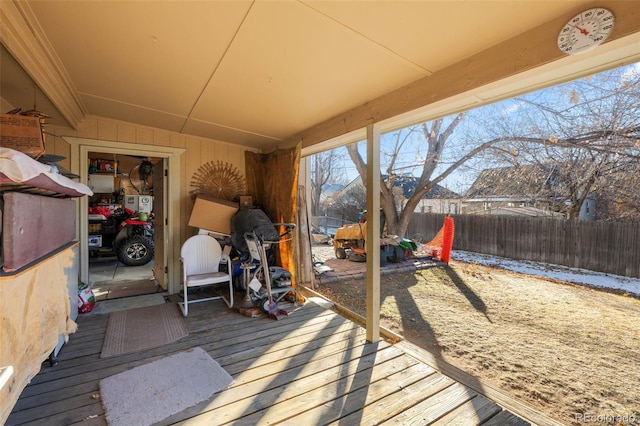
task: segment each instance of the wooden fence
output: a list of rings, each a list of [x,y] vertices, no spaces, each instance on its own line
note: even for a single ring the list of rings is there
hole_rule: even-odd
[[[455,227],[453,249],[487,254],[519,260],[528,260],[556,264],[625,276],[640,278],[640,223],[592,222],[509,216],[453,215]],[[427,241],[434,237],[443,225],[445,214],[415,213],[407,231],[407,237],[412,238],[418,234],[423,236]]]

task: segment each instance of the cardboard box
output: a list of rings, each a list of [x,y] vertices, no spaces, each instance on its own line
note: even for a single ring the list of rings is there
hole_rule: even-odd
[[[39,117],[26,116],[15,114],[0,114],[0,147],[10,148],[24,153],[36,159],[42,156],[45,151],[43,135]]]
[[[195,201],[188,225],[194,227],[223,234],[230,235],[231,231],[231,218],[237,212],[239,207],[237,203],[205,196],[198,196]]]
[[[88,176],[88,185],[94,193],[113,193],[115,189],[114,176],[109,174],[92,174]]]

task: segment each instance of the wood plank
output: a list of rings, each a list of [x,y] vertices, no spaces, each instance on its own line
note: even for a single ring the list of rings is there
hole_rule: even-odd
[[[474,398],[468,401],[446,415],[433,424],[443,426],[457,426],[478,425],[500,412],[502,408],[482,395],[477,394]]]
[[[77,370],[81,364],[84,370],[95,371],[93,379],[100,379],[161,357],[197,346],[201,346],[215,357],[227,356],[256,346],[256,340],[253,334],[238,333],[246,328],[251,319],[240,315],[236,312],[230,316],[233,320],[240,319],[239,327],[217,324],[226,331],[220,333],[217,328],[192,334],[166,347],[151,349],[140,353],[128,354],[108,359],[100,359],[100,350],[91,355],[59,364],[60,368],[51,369],[48,375],[34,379],[33,383],[22,396],[31,396],[59,390],[59,386],[53,381],[60,380],[67,386],[78,384],[90,378],[86,376],[78,376]],[[264,345],[272,344],[289,340],[289,344],[305,332],[318,333],[318,328],[327,327],[327,322],[331,324],[342,324],[346,321],[330,311],[325,315],[313,317],[300,316],[300,321],[306,321],[307,327],[300,327],[299,322],[294,320],[295,316],[289,317],[286,322],[281,321],[277,322],[265,319],[257,324],[254,329],[258,333],[273,332],[265,336],[259,341]],[[147,356],[146,361],[140,359],[141,353]],[[71,378],[68,369],[75,369]],[[282,335],[288,335],[287,339],[283,339]],[[313,308],[312,312],[319,312]],[[68,349],[66,344],[63,350]]]
[[[225,358],[216,358],[225,368],[231,374],[245,372],[253,368],[260,368],[266,365],[293,356],[291,355],[299,356],[305,353],[320,355],[320,350],[323,356],[327,356],[343,352],[349,343],[349,339],[354,340],[354,344],[364,345],[365,343],[363,330],[359,329],[357,330],[350,330],[331,333],[331,330],[323,331],[329,333],[327,336],[320,336],[320,338],[309,341],[301,341],[298,345],[286,347],[276,352],[271,351],[260,355],[257,348],[241,353],[243,357],[251,354],[255,354],[250,358],[248,357],[243,360],[236,360],[240,357],[232,356]],[[354,332],[358,333],[354,337]]]
[[[99,380],[110,375],[133,367],[191,347],[200,346],[206,350],[233,374],[234,369],[226,366],[224,355],[237,364],[241,360],[235,355],[239,352],[248,364],[256,364],[256,357],[269,353],[272,358],[279,360],[284,357],[280,351],[292,352],[305,344],[295,345],[292,341],[297,342],[300,337],[297,333],[303,336],[308,333],[305,329],[312,329],[311,344],[307,344],[306,351],[314,351],[314,357],[326,356],[329,352],[338,353],[345,348],[341,340],[350,339],[360,334],[360,345],[364,344],[364,332],[354,324],[346,321],[333,313],[328,312],[329,316],[306,318],[308,326],[295,328],[295,324],[286,324],[287,329],[294,327],[287,339],[283,339],[279,332],[274,332],[273,321],[262,321],[261,327],[265,326],[274,334],[259,341],[263,346],[257,345],[253,336],[247,333],[237,336],[234,330],[205,338],[206,344],[200,344],[200,338],[182,339],[177,343],[145,352],[158,355],[139,361],[140,353],[124,355],[116,358],[100,360],[98,353],[93,361],[83,367],[84,374],[80,375],[75,371],[75,377],[69,379],[69,372],[59,370],[47,376],[48,381],[33,386],[22,396],[18,410],[25,410],[31,407],[57,402],[63,393],[66,399],[78,394],[95,393],[99,391],[97,384]],[[327,319],[338,319],[331,327],[327,327]],[[235,316],[246,322],[248,319],[236,313]],[[324,347],[327,342],[335,342],[334,346],[328,344]],[[346,331],[341,334],[339,326]],[[314,308],[311,312],[321,312]],[[254,358],[247,358],[251,353]],[[83,382],[92,381],[91,385]],[[324,351],[316,351],[320,347]],[[320,320],[320,324],[313,323]],[[240,372],[244,368],[240,365]],[[318,336],[324,336],[325,340]]]
[[[421,426],[431,424],[451,411],[457,408],[477,395],[474,391],[458,383],[454,384],[446,388],[404,411],[383,424],[389,424],[412,425]]]
[[[311,362],[296,369],[281,371],[272,378],[266,377],[249,384],[251,388],[260,390],[258,398],[246,397],[247,391],[230,388],[224,391],[213,401],[216,406],[224,405],[224,409],[209,411],[180,424],[185,424],[195,421],[205,424],[222,424],[238,421],[244,424],[259,424],[266,421],[271,423],[285,420],[296,413],[306,412],[327,400],[333,399],[342,392],[350,392],[368,384],[371,379],[371,370],[374,365],[385,364],[386,376],[391,371],[398,371],[399,366],[395,359],[403,353],[392,346],[379,352],[377,345],[369,344],[363,347],[363,351],[347,351],[331,359],[324,359],[317,363]],[[268,388],[261,385],[263,380],[268,380]],[[268,389],[276,383],[280,384],[276,387]],[[345,359],[345,355],[349,353],[350,357]],[[226,405],[230,399],[235,401]]]
[[[300,355],[305,352],[312,352],[315,357],[334,355],[344,351],[345,340],[354,339],[354,330],[336,331],[337,329],[322,330],[326,335],[324,341],[319,334],[309,342],[301,342],[297,345],[291,346],[282,341],[270,349],[280,349],[276,351],[272,350],[265,354],[263,348],[255,346],[249,350],[243,350],[241,354],[245,359],[240,361],[233,353],[227,357],[216,357],[216,352],[209,352],[230,374],[234,375],[252,368],[260,368],[269,363],[280,362],[293,354]],[[65,384],[64,389],[51,390],[55,385],[49,382],[39,393],[29,396],[24,394],[14,409],[23,410],[55,402],[74,395],[88,394],[98,392],[96,380],[92,379],[92,383],[83,383],[73,386],[66,385],[66,377],[62,377]],[[364,331],[359,328],[355,328],[360,346],[365,344]],[[354,324],[346,324],[340,327],[346,328],[355,326]],[[265,374],[261,369],[257,374]],[[249,353],[254,355],[248,357]]]
[[[222,424],[226,422],[249,424],[279,422],[303,424],[373,424],[409,412],[419,413],[416,418],[438,418],[438,424],[460,424],[459,419],[468,419],[472,422],[492,420],[496,425],[503,421],[518,425],[521,420],[510,413],[502,414],[502,408],[488,399],[474,393],[408,352],[403,345],[382,341],[377,344],[367,344],[365,331],[353,322],[310,301],[284,320],[276,321],[266,318],[249,318],[227,309],[222,301],[215,301],[213,321],[212,306],[184,319],[192,332],[185,338],[160,348],[104,359],[99,358],[108,314],[79,318],[79,338],[71,341],[61,349],[62,367],[45,368],[24,391],[6,424],[106,426],[105,414],[99,396],[99,379],[196,346],[202,347],[234,377],[234,383],[210,399],[164,420],[161,424]],[[82,350],[83,342],[93,347],[89,352]],[[98,342],[90,336],[95,332],[101,336]]]
[[[407,408],[412,406],[430,396],[439,392],[455,383],[453,380],[441,374],[432,374],[414,383],[400,389],[395,393],[391,394],[371,405],[366,407],[360,412],[353,413],[341,418],[337,421],[329,424],[335,426],[343,424],[366,424],[377,425],[394,416],[404,412]]]
[[[545,262],[632,277],[640,277],[640,263],[636,261],[640,255],[640,247],[636,241],[640,241],[640,224],[634,223],[594,222],[559,220],[551,220],[539,217],[520,217],[469,215],[454,215],[457,231],[454,240],[454,249],[527,260]],[[407,233],[411,235],[418,233],[431,236],[439,227],[436,223],[444,218],[445,214],[416,213],[409,226]],[[474,232],[466,232],[472,228]]]
[[[105,415],[90,415],[78,422],[71,423],[64,426],[108,426]]]
[[[484,426],[530,426],[531,423],[523,419],[508,411],[502,411],[482,424]]]
[[[28,422],[39,422],[42,424],[57,424],[61,425],[79,421],[90,415],[101,415],[104,411],[98,398],[93,398],[93,395],[100,395],[97,389],[92,392],[68,398],[64,398],[51,404],[45,404],[25,410],[18,411],[11,415],[8,424],[20,424]]]
[[[63,409],[68,411],[73,406],[77,407],[91,403],[92,396],[99,393],[98,382],[93,380],[69,387],[66,387],[59,391],[54,391],[42,394],[31,396],[25,396],[21,395],[13,410],[18,411],[24,416],[29,417],[29,416],[36,417],[45,412],[51,415],[58,412],[61,408],[59,402],[65,401]],[[81,398],[85,401],[80,404],[76,404],[68,402],[74,398]],[[29,410],[35,410],[30,414]]]
[[[337,422],[343,424],[345,416],[349,416],[348,424],[363,424],[363,417],[368,416],[376,418],[378,409],[374,404],[380,400],[394,394],[403,388],[413,384],[418,381],[436,373],[433,369],[423,364],[415,363],[409,366],[405,366],[406,363],[416,361],[411,357],[402,356],[400,360],[394,362],[402,363],[401,371],[390,373],[379,366],[374,366],[371,383],[356,390],[351,389],[346,393],[333,400],[324,400],[321,405],[301,413],[284,421],[283,425],[316,424],[326,424],[330,422]]]

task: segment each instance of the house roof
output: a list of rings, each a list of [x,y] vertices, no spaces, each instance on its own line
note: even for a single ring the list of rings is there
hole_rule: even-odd
[[[373,121],[390,128],[418,122],[443,112],[488,102],[639,60],[640,20],[635,2],[603,1],[594,6],[610,8],[617,22],[609,39],[596,50],[579,56],[564,56],[556,46],[557,34],[571,16],[594,5],[590,0],[497,2],[493,1],[454,2],[434,1],[246,1],[148,2],[3,0],[0,4],[0,61],[0,104],[5,112],[14,107],[29,109],[34,105],[50,116],[50,123],[75,128],[88,114],[266,150],[302,141],[304,147],[360,129]]]
[[[408,198],[415,192],[419,178],[409,175],[404,175],[402,176],[397,176],[395,182],[395,186],[402,188],[404,197]],[[422,197],[424,199],[458,198],[458,194],[440,185],[436,184],[429,192]],[[386,179],[388,177],[382,176]]]
[[[498,197],[502,199],[519,199],[537,194],[544,189],[552,189],[553,184],[553,168],[534,165],[521,165],[523,166],[492,168],[483,170],[466,193],[466,198],[470,199],[477,198]]]
[[[488,210],[469,211],[465,214],[495,215],[523,216],[526,217],[545,217],[561,219],[566,218],[565,214],[558,212],[531,207],[498,207]]]
[[[418,178],[409,174],[407,174],[395,177],[394,186],[402,189],[404,198],[409,198],[415,192],[418,181]],[[424,199],[442,199],[459,198],[458,194],[440,185],[436,184],[429,192],[422,197]],[[342,191],[347,190],[355,186],[362,186],[362,181],[359,175],[344,187]],[[380,175],[386,182],[388,179],[388,175]]]

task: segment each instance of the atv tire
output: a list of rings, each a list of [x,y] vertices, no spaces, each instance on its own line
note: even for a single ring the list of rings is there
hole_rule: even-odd
[[[399,263],[405,260],[405,250],[400,246],[391,246],[391,252],[388,257],[388,260],[393,263]]]
[[[335,255],[337,259],[341,259],[342,260],[347,258],[347,254],[345,249],[343,247],[339,247],[335,249]]]
[[[128,266],[141,266],[147,264],[153,259],[154,253],[154,243],[150,238],[140,235],[135,235],[122,241],[118,247],[117,256],[119,261]]]

